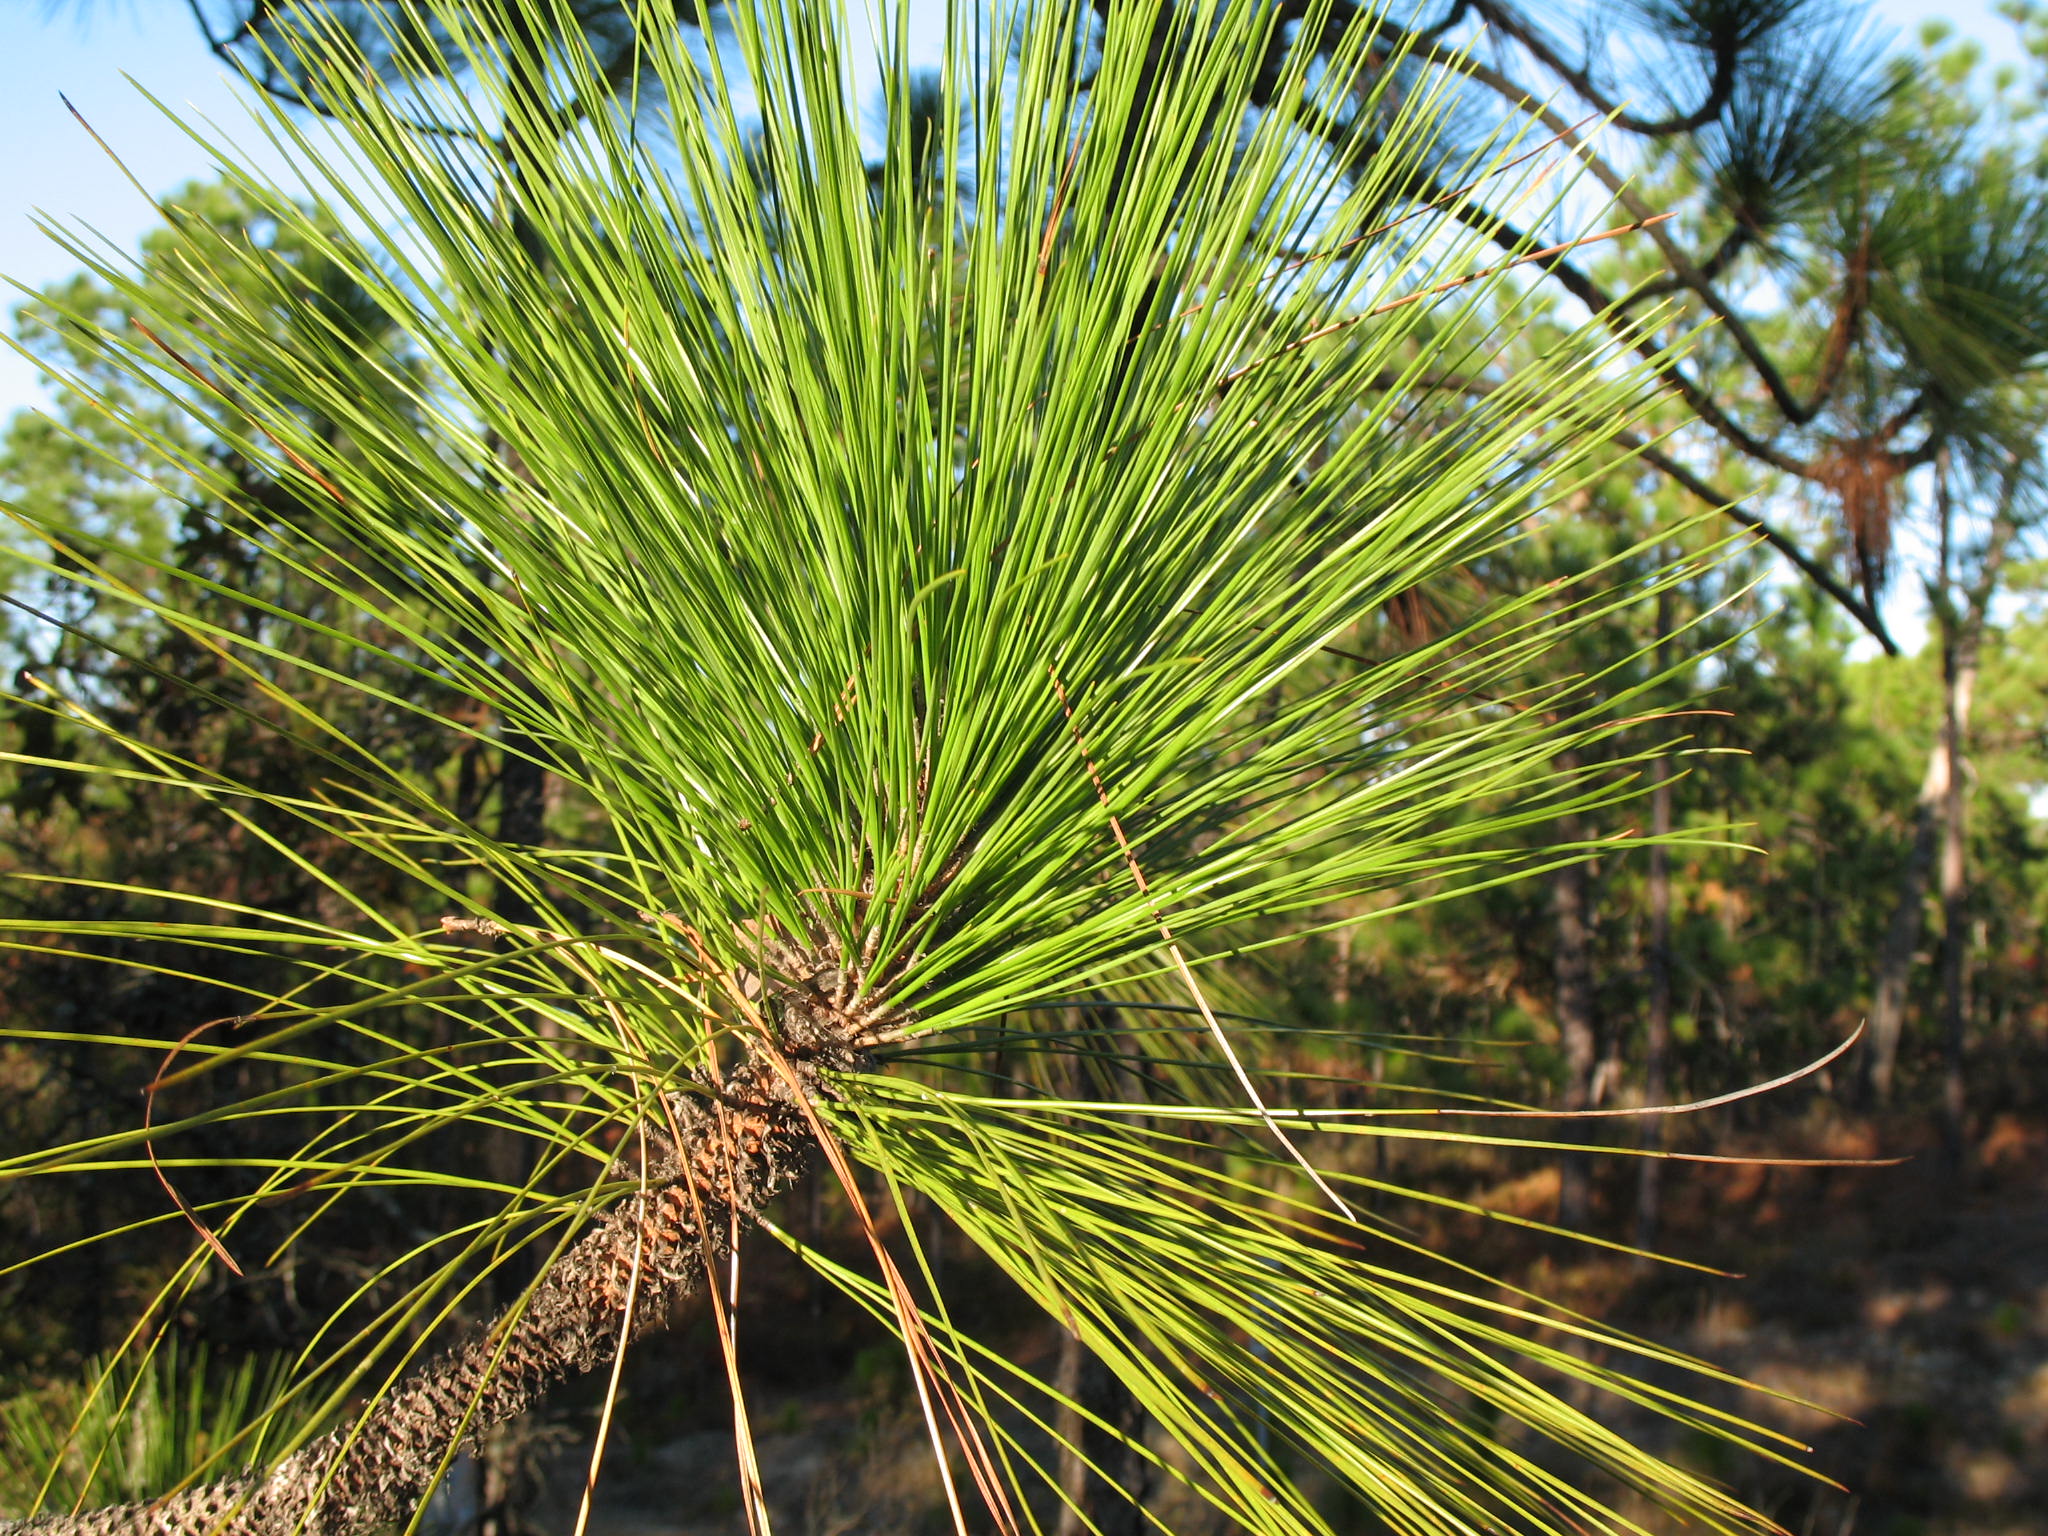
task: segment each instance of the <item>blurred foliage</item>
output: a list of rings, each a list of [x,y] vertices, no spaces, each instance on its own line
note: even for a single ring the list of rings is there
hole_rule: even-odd
[[[261,1464],[264,1432],[288,1435],[296,1428],[288,1415],[261,1417],[283,1389],[288,1361],[250,1354],[227,1360],[203,1346],[184,1346],[171,1334],[145,1355],[90,1361],[84,1373],[0,1401],[0,1515],[24,1515],[39,1501],[61,1509],[143,1501],[170,1492],[194,1473],[217,1475]]]
[[[348,762],[302,733],[279,696],[337,713],[349,737],[399,770],[445,787],[452,804],[478,819],[495,813],[498,755],[484,721],[416,669],[373,658],[355,640],[378,633],[314,571],[370,577],[305,504],[226,446],[235,413],[165,359],[161,400],[147,399],[61,314],[86,315],[117,331],[130,327],[133,302],[80,276],[22,307],[17,324],[26,347],[78,383],[43,413],[17,413],[0,452],[0,495],[64,533],[67,551],[102,563],[137,590],[176,600],[218,634],[267,648],[258,668],[232,667],[205,634],[172,628],[63,580],[67,556],[9,526],[14,558],[0,545],[12,690],[0,743],[30,760],[0,768],[0,917],[31,922],[176,923],[210,911],[240,910],[275,926],[339,918],[332,880],[345,879],[397,916],[420,897],[386,865],[256,803],[242,823],[225,819],[202,798],[152,782],[77,771],[135,762],[85,719],[52,706],[58,693],[86,702],[93,718],[200,774],[227,774],[274,794],[361,787]],[[278,961],[249,948],[218,953],[200,968],[170,943],[113,937],[0,953],[0,986],[15,1017],[53,1034],[39,1044],[0,1043],[0,1142],[10,1154],[135,1125],[155,1063],[104,1046],[110,1037],[238,1039],[240,1013],[286,982]],[[37,1273],[0,1273],[0,1380],[40,1379],[116,1344],[190,1236],[146,1168],[110,1174],[90,1189],[50,1183],[0,1185],[0,1212],[54,1244],[142,1224],[130,1245],[82,1243]],[[355,1291],[380,1235],[371,1229],[294,1257],[260,1286],[223,1274],[188,1303],[180,1324],[236,1350],[284,1349]],[[271,243],[276,232],[229,187],[196,183],[165,199],[175,223],[144,240],[143,284],[177,261],[208,260],[226,239]],[[165,1098],[158,1112],[192,1113],[293,1079],[293,1069],[249,1061]],[[361,324],[360,306],[329,265],[288,237],[272,249],[343,325]],[[258,516],[259,539],[225,528],[219,502],[176,466],[181,453],[211,462]],[[299,1140],[288,1122],[197,1133],[217,1154],[279,1152]],[[451,731],[421,731],[413,707],[450,709]],[[137,416],[116,428],[100,405],[119,400]],[[214,1188],[204,1170],[186,1177],[199,1200]],[[282,1237],[297,1219],[279,1211],[266,1236]]]
[[[1680,722],[1689,738],[1674,794],[1678,827],[1733,828],[1748,848],[1701,847],[1674,857],[1675,1101],[1731,1091],[1819,1055],[1854,1032],[1868,1007],[1872,959],[1882,940],[1911,827],[1912,800],[1938,725],[1939,657],[1851,661],[1845,628],[1826,611],[1772,586],[1696,592],[1725,642],[1698,670],[1700,714]],[[1364,927],[1349,944],[1346,975],[1332,1000],[1339,941],[1319,937],[1275,960],[1250,988],[1279,988],[1301,1016],[1348,1030],[1472,1042],[1487,1091],[1530,1104],[1554,1103],[1565,1084],[1553,1014],[1553,931],[1543,885],[1512,885]],[[2048,780],[2048,637],[2038,588],[2017,604],[1985,655],[1970,851],[1975,1050],[1986,1065],[1982,1111],[2048,1109],[2048,1099],[2027,1069],[2048,1051],[2048,1003],[2042,957],[2048,922],[2048,833],[2038,812]],[[1636,1103],[1647,983],[1643,855],[1616,853],[1595,861],[1596,956],[1606,1104]],[[1931,1105],[1938,1048],[1932,967],[1918,967],[1907,1065],[1915,1104]],[[1417,1090],[1472,1089],[1467,1068],[1396,1055],[1386,1057],[1387,1083]],[[1829,1079],[1845,1105],[1856,1103],[1853,1059]],[[1774,1118],[1781,1106],[1767,1101],[1738,1108],[1737,1119]]]

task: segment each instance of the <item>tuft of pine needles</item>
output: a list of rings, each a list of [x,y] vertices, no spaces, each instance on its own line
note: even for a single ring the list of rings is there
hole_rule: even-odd
[[[1444,102],[1395,88],[1370,34],[1255,78],[1280,10],[1249,0],[1154,8],[954,7],[937,79],[910,70],[900,10],[873,40],[888,108],[879,144],[862,130],[849,19],[833,5],[730,6],[700,35],[655,0],[625,0],[659,109],[613,97],[573,13],[557,0],[393,0],[358,37],[319,7],[280,7],[269,38],[328,127],[259,104],[257,124],[304,180],[272,187],[204,135],[241,195],[330,274],[311,286],[259,241],[194,243],[164,297],[84,240],[59,238],[148,318],[129,332],[70,316],[138,384],[175,379],[216,440],[299,508],[288,530],[184,439],[153,444],[204,489],[225,530],[324,595],[317,614],[246,598],[266,622],[229,629],[178,600],[192,579],[138,551],[117,566],[40,524],[52,568],[214,657],[318,769],[288,794],[170,754],[53,692],[38,703],[127,754],[84,772],[186,789],[323,886],[332,921],[210,908],[145,935],[208,952],[276,952],[301,978],[220,1032],[118,1044],[163,1052],[152,1103],[239,1061],[276,1068],[280,1087],[10,1162],[0,1177],[89,1176],[149,1164],[200,1235],[167,1304],[216,1264],[271,1265],[350,1200],[460,1194],[476,1212],[391,1255],[297,1362],[266,1479],[191,1494],[216,1529],[335,1529],[411,1517],[461,1444],[568,1373],[612,1360],[710,1272],[722,1307],[744,1304],[739,1237],[790,1181],[810,1147],[857,1197],[863,1171],[931,1202],[1118,1375],[1176,1450],[1133,1445],[1225,1521],[1266,1536],[1328,1532],[1312,1485],[1333,1480],[1403,1533],[1628,1529],[1628,1497],[1722,1532],[1770,1528],[1722,1489],[1606,1429],[1587,1389],[1782,1460],[1792,1445],[1664,1384],[1709,1368],[1501,1289],[1364,1212],[1359,1137],[1466,1135],[1386,1117],[1290,1112],[1255,1029],[1209,1003],[1204,966],[1371,901],[1386,909],[1586,857],[1540,830],[1629,794],[1645,669],[1547,679],[1541,663],[1579,627],[1645,595],[1607,569],[1388,640],[1381,615],[1419,588],[1497,552],[1591,474],[1652,387],[1612,336],[1567,332],[1447,205],[1379,219],[1438,152]],[[805,1255],[904,1337],[959,1521],[1038,1529],[1064,1493],[1024,1420],[1055,1430],[1060,1396],[955,1327],[923,1255],[882,1240],[867,1273]],[[463,822],[439,782],[366,752],[294,693],[295,630],[375,664],[319,676],[370,691],[385,668],[430,686],[376,702],[529,759],[594,812],[586,845],[512,845]],[[968,1044],[999,1027],[1009,1064],[1075,1049],[1044,1004],[1105,988],[1185,1010],[1157,1062],[1110,1033],[1087,1049],[1138,1064],[1115,1100],[990,1090]],[[1506,136],[1439,180],[1541,222],[1564,192]],[[447,915],[422,931],[330,875],[280,823],[383,860]],[[224,1160],[180,1145],[282,1115],[306,1127],[290,1155]],[[1459,416],[1414,416],[1404,383],[1480,366],[1498,382]],[[1368,150],[1333,151],[1307,127],[1366,100],[1390,125]],[[446,1154],[478,1126],[526,1148],[519,1177]],[[237,1255],[255,1211],[302,1210],[283,1245]],[[74,922],[63,941],[84,946],[144,936],[135,924]],[[494,1283],[519,1297],[488,1331],[463,1334]],[[201,1167],[243,1182],[202,1200],[175,1193]]]

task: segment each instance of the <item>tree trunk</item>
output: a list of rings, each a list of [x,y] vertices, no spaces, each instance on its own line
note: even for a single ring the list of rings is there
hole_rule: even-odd
[[[1557,1025],[1566,1067],[1564,1109],[1576,1112],[1590,1107],[1598,1046],[1594,1004],[1592,953],[1592,895],[1589,865],[1581,858],[1555,872],[1551,886],[1555,919],[1554,979]],[[1590,1211],[1590,1155],[1584,1152],[1565,1153],[1560,1164],[1559,1224],[1576,1229],[1585,1225]],[[1577,816],[1567,816],[1559,820],[1560,841],[1577,842],[1584,836]],[[1577,1139],[1577,1130],[1568,1128],[1560,1139]]]
[[[1939,741],[1932,750],[1915,808],[1912,841],[1899,875],[1898,893],[1879,959],[1877,982],[1870,1017],[1871,1042],[1867,1071],[1868,1095],[1879,1104],[1888,1103],[1893,1089],[1897,1055],[1903,1032],[1907,987],[1920,934],[1927,879],[1934,855],[1939,808],[1947,794],[1947,758]]]
[[[488,1430],[536,1406],[554,1384],[610,1362],[622,1343],[665,1327],[677,1303],[695,1290],[703,1269],[705,1241],[722,1252],[735,1218],[744,1224],[799,1174],[811,1139],[806,1116],[769,1069],[749,1066],[731,1074],[716,1101],[678,1093],[667,1099],[684,1146],[647,1127],[650,1188],[621,1202],[549,1268],[527,1299],[463,1342],[412,1372],[360,1419],[317,1439],[270,1470],[200,1486],[147,1503],[0,1523],[0,1536],[348,1536],[406,1522],[458,1448],[475,1449]],[[638,1177],[637,1157],[614,1165],[613,1178]],[[701,1238],[696,1211],[701,1203],[709,1231]]]
[[[1650,934],[1646,962],[1648,990],[1642,1089],[1646,1105],[1657,1106],[1666,1100],[1672,999],[1671,894],[1668,847],[1658,840],[1650,847],[1647,877]],[[1662,1159],[1642,1158],[1639,1168],[1635,1245],[1646,1250],[1655,1244],[1659,1227]],[[1652,833],[1660,841],[1672,832],[1672,774],[1668,761],[1660,763],[1651,795]],[[1668,587],[1658,593],[1655,668],[1660,674],[1668,670],[1673,594]],[[1664,1119],[1653,1114],[1642,1122],[1643,1149],[1660,1152],[1664,1141]]]
[[[1944,703],[1941,747],[1946,763],[1940,886],[1943,921],[1942,968],[1943,972],[1944,1054],[1942,1125],[1944,1146],[1952,1173],[1966,1172],[1966,1013],[1965,998],[1967,947],[1966,811],[1967,785],[1962,743],[1976,683],[1981,624],[1967,624],[1944,644]]]
[[[517,1424],[509,1421],[473,1437],[471,1448],[475,1474],[475,1518],[468,1526],[468,1536],[523,1536],[526,1523],[521,1517],[520,1437]],[[528,1182],[531,1152],[526,1138],[505,1127],[483,1126],[479,1162],[493,1182],[504,1188],[520,1188]],[[501,1311],[510,1306],[536,1277],[538,1265],[545,1255],[523,1250],[492,1270],[478,1299],[493,1311]]]
[[[1968,730],[1983,633],[1997,581],[2019,531],[2013,510],[2025,463],[2009,466],[1978,569],[1959,612],[1951,586],[1952,509],[1949,496],[1947,451],[1938,456],[1936,491],[1941,556],[1932,605],[1943,645],[1943,700],[1941,724],[1915,809],[1914,839],[1900,878],[1900,892],[1880,960],[1870,1023],[1871,1043],[1867,1084],[1879,1104],[1890,1099],[1904,1020],[1907,983],[1918,942],[1928,874],[1934,862],[1937,830],[1943,830],[1942,890],[1945,926],[1944,972],[1944,1130],[1959,1134],[1964,1095],[1963,946],[1961,923],[1966,894],[1963,835],[1966,791],[1960,750]],[[1950,980],[1950,949],[1954,949],[1952,1002]]]
[[[547,780],[541,743],[499,710],[500,747],[498,841],[514,847],[536,847],[544,840]],[[543,143],[527,155],[509,117],[498,149],[502,158],[500,192],[515,240],[537,272],[546,273],[552,257],[521,204],[534,162],[544,164],[556,145]],[[574,120],[551,103],[547,78],[548,41],[533,31],[522,14],[511,21],[511,45],[506,51],[509,84],[522,97],[534,123],[552,123],[555,138],[567,132]],[[532,926],[538,918],[526,894],[502,878],[493,902],[498,919],[515,926]],[[488,439],[508,478],[532,484],[535,476],[515,449],[492,432]],[[531,693],[531,681],[508,664],[503,669],[504,678],[521,694]],[[501,341],[496,350],[509,354],[514,343]]]
[[[537,758],[540,748],[534,739],[507,720],[500,719],[501,762],[499,776],[500,801],[496,835],[499,842],[513,847],[534,847],[544,842],[548,774]],[[501,879],[494,897],[494,913],[500,921],[515,927],[533,926],[539,918],[524,892]]]
[[[1346,926],[1337,931],[1334,940],[1336,954],[1332,980],[1331,1001],[1332,1025],[1341,1030],[1349,1025],[1352,999],[1352,978],[1355,931],[1354,927]]]
[[[500,753],[497,840],[510,847],[533,847],[544,841],[547,774],[535,757],[539,744],[501,714],[499,720]],[[520,1476],[520,1435],[509,1425],[502,1430],[473,1437],[473,1452],[477,1466],[477,1512],[470,1536],[527,1536],[529,1525],[522,1512],[530,1479]],[[494,1179],[508,1187],[518,1187],[528,1179],[531,1150],[526,1138],[504,1128],[487,1128],[484,1160]],[[500,922],[516,928],[539,926],[539,914],[524,890],[502,875],[496,883],[492,909]],[[489,1299],[503,1305],[532,1278],[524,1255],[517,1262],[495,1270],[489,1280]],[[558,1037],[562,1028],[553,1017],[543,1017],[538,1026],[543,1036]]]
[[[1065,1498],[1052,1536],[1140,1536],[1150,1527],[1142,1509],[1150,1493],[1151,1465],[1128,1444],[1142,1435],[1147,1415],[1132,1391],[1069,1328],[1063,1331],[1054,1387],[1068,1401],[1057,1410],[1056,1429],[1061,1442],[1056,1481]],[[1137,1085],[1113,1069],[1092,1081],[1098,1071],[1078,1057],[1065,1063],[1066,1091],[1075,1098],[1087,1094],[1127,1101],[1134,1086],[1142,1102],[1159,1091],[1154,1065],[1145,1060],[1144,1042],[1121,1031],[1117,1010],[1098,1007],[1069,1009],[1067,1018],[1081,1044],[1088,1029],[1100,1032],[1093,1041],[1136,1065]],[[1149,1116],[1134,1116],[1135,1126],[1148,1131],[1154,1123]]]
[[[1144,1410],[1127,1386],[1070,1331],[1064,1333],[1054,1387],[1074,1405],[1060,1407],[1056,1428],[1064,1444],[1060,1457],[1059,1483],[1064,1499],[1054,1536],[1139,1536],[1150,1526],[1144,1510],[1151,1491],[1151,1464],[1127,1443],[1138,1438],[1144,1428]]]

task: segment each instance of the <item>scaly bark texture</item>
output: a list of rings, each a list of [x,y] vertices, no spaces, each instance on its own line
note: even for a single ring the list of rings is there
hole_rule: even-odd
[[[716,1253],[799,1173],[813,1140],[808,1120],[781,1073],[754,1063],[731,1074],[715,1095],[670,1094],[666,1114],[647,1127],[650,1189],[624,1200],[548,1269],[527,1302],[403,1379],[358,1426],[349,1424],[310,1444],[264,1474],[228,1479],[146,1503],[0,1523],[0,1536],[347,1536],[408,1520],[456,1445],[472,1446],[485,1431],[535,1406],[556,1383],[611,1361],[624,1335],[635,1339],[663,1327],[677,1302],[695,1290],[703,1272],[706,1241]],[[851,1065],[850,1051],[799,1053],[794,1068],[808,1089],[819,1065]],[[614,1168],[615,1177],[638,1177],[637,1153]],[[637,1250],[640,1268],[637,1288],[631,1284]]]

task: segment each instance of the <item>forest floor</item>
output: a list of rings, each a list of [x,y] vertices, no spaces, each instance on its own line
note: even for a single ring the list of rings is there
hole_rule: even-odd
[[[1531,1265],[1531,1287],[1704,1358],[1773,1390],[1826,1406],[1833,1414],[1749,1394],[1739,1407],[1814,1447],[1813,1467],[1844,1485],[1840,1492],[1725,1466],[1720,1470],[1800,1536],[2040,1536],[2048,1531],[2048,1125],[2012,1116],[1996,1117],[1975,1140],[1970,1174],[1954,1174],[1924,1125],[1847,1120],[1824,1106],[1793,1135],[1784,1126],[1717,1152],[1846,1157],[1911,1154],[1908,1163],[1881,1169],[1799,1170],[1751,1166],[1681,1168],[1669,1179],[1664,1251],[1742,1272],[1744,1279],[1712,1280],[1669,1269],[1642,1275],[1639,1266],[1546,1259]]]
[[[2048,1536],[2048,1125],[2002,1116],[1976,1142],[1974,1171],[1958,1185],[1929,1136],[1912,1124],[1848,1119],[1819,1100],[1808,1119],[1716,1144],[1717,1153],[1848,1158],[1911,1155],[1895,1168],[1794,1169],[1739,1165],[1667,1165],[1661,1251],[1740,1273],[1727,1279],[1546,1239],[1481,1219],[1455,1217],[1426,1231],[1427,1242],[1576,1309],[1831,1412],[1755,1393],[1717,1392],[1712,1398],[1813,1447],[1811,1465],[1842,1489],[1744,1458],[1600,1400],[1585,1405],[1608,1423],[1729,1482],[1799,1536]],[[776,1254],[753,1284],[742,1343],[764,1487],[777,1536],[916,1536],[950,1529],[925,1437],[894,1346],[851,1327],[836,1298],[822,1298]],[[745,1536],[717,1348],[702,1318],[664,1359],[635,1365],[591,1514],[587,1536]],[[1543,1220],[1555,1215],[1556,1170],[1505,1171],[1470,1162],[1426,1171],[1428,1181],[1491,1209]],[[588,1436],[563,1430],[527,1524],[543,1536],[570,1536],[588,1464]],[[996,1295],[982,1335],[1002,1339],[1050,1375],[1057,1338]],[[1596,1181],[1596,1214],[1611,1235],[1627,1235],[1636,1166],[1602,1159]],[[1644,1526],[1661,1534],[1671,1523],[1641,1510]]]

